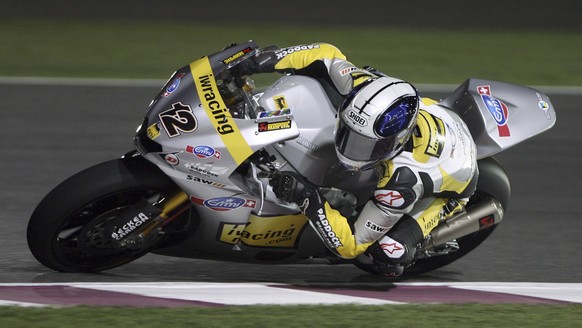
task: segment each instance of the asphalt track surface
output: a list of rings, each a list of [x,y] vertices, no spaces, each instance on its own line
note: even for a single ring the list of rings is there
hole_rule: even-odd
[[[132,148],[133,133],[159,87],[89,86],[14,84],[0,83],[0,157],[1,194],[0,235],[0,283],[119,282],[262,282],[304,285],[334,284],[344,286],[359,284],[382,286],[385,281],[349,265],[295,265],[269,266],[186,259],[148,255],[128,265],[99,274],[70,274],[53,272],[37,262],[28,250],[25,234],[28,218],[42,197],[65,178],[91,165],[120,156]],[[581,198],[582,136],[579,127],[582,122],[581,95],[549,93],[559,117],[554,128],[497,156],[508,172],[512,183],[512,202],[501,225],[492,236],[473,252],[453,264],[425,275],[401,280],[407,282],[541,282],[582,283],[582,262],[580,258],[582,223],[578,208]],[[444,94],[425,94],[437,98]]]

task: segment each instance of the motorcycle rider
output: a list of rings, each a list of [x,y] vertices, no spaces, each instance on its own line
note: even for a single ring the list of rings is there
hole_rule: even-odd
[[[385,276],[400,276],[405,267],[411,265],[422,242],[439,221],[461,210],[475,190],[478,176],[475,145],[466,126],[457,115],[436,105],[434,100],[419,97],[417,90],[408,82],[387,76],[371,68],[362,69],[355,66],[332,44],[316,43],[283,48],[273,47],[260,49],[254,57],[238,68],[241,75],[270,72],[290,73],[310,76],[319,80],[330,96],[339,105],[334,139],[337,154],[341,163],[352,170],[376,169],[379,174],[379,181],[372,197],[363,207],[353,225],[327,202],[317,186],[295,172],[283,171],[271,178],[269,182],[276,196],[282,200],[296,203],[307,217],[326,245],[335,255],[345,258],[357,258],[362,262],[372,264]]]

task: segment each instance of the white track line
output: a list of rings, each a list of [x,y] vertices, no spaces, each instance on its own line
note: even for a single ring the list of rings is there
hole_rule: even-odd
[[[46,283],[42,284],[22,283],[0,284],[0,287],[32,287],[65,286],[109,292],[116,292],[147,297],[162,298],[177,300],[206,302],[229,305],[248,305],[267,304],[280,305],[303,304],[362,304],[367,305],[406,304],[395,300],[389,300],[390,297],[356,296],[338,293],[328,292],[316,289],[312,290],[285,288],[286,284],[262,283],[217,283],[195,282],[188,283],[178,282],[152,282],[150,283]],[[582,304],[582,283],[514,283],[492,282],[479,283],[475,282],[459,283],[423,283],[394,283],[393,285],[399,287],[443,287],[481,292],[498,293],[510,295],[532,297],[540,299],[578,303]],[[10,305],[35,306],[31,303],[3,300],[0,293],[0,305]],[[352,289],[346,285],[345,290]]]

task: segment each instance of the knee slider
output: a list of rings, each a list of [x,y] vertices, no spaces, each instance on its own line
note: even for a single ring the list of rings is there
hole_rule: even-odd
[[[416,253],[417,245],[422,242],[423,238],[422,231],[416,222],[412,217],[405,215],[398,222],[390,231],[370,247],[369,253],[376,262],[390,264],[407,264],[414,260]]]

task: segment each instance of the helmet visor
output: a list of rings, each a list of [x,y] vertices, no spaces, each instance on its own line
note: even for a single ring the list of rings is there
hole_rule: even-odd
[[[397,139],[397,135],[381,139],[373,139],[362,135],[352,130],[339,118],[335,138],[335,144],[338,151],[347,158],[354,161],[374,161],[389,157],[396,147]]]
[[[403,130],[408,129],[416,114],[418,106],[418,102],[417,97],[409,96],[410,97],[405,97],[394,104],[379,117],[374,126],[374,130],[377,135],[381,137],[388,137],[397,134]]]

